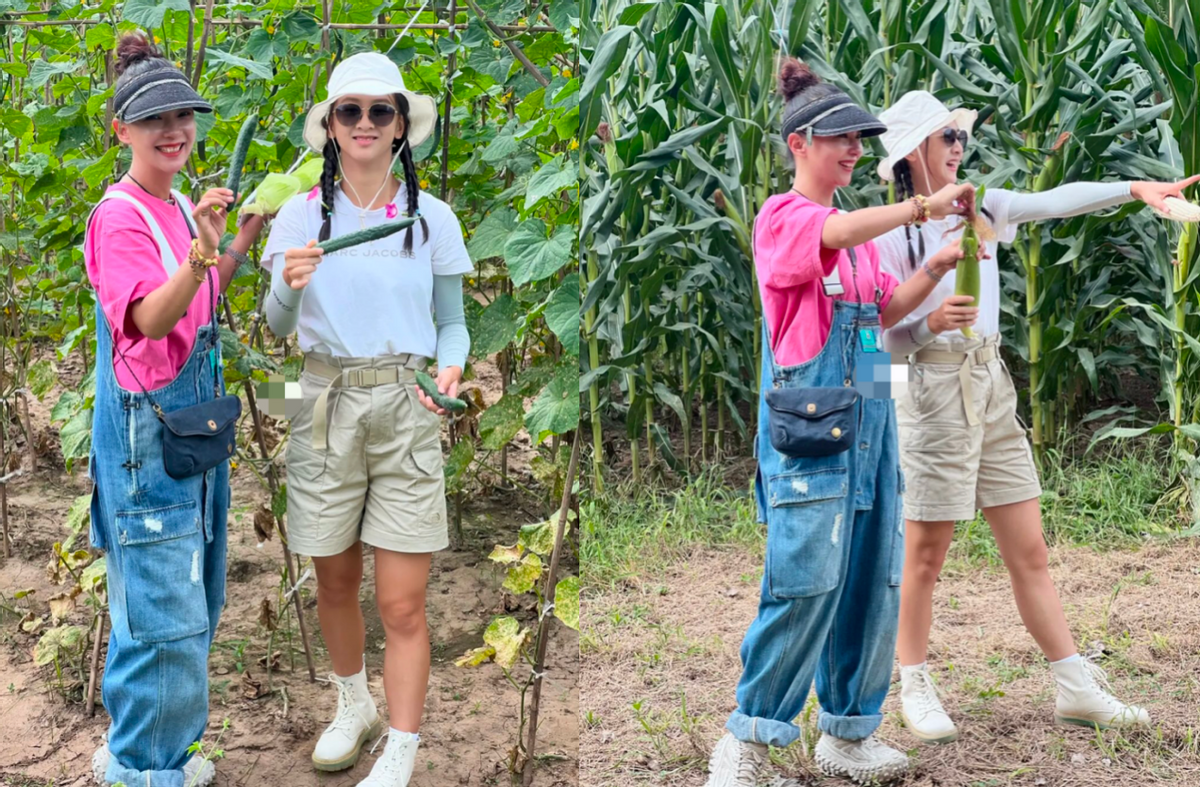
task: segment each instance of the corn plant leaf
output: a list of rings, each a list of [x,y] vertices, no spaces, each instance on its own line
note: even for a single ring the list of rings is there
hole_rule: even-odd
[[[570,628],[579,631],[580,619],[580,582],[577,576],[568,576],[559,580],[556,587],[554,603],[554,615]]]

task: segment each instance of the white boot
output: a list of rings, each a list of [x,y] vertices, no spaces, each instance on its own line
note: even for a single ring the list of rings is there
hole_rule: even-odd
[[[957,738],[956,727],[942,706],[937,687],[924,664],[919,666],[901,667],[901,713],[906,725],[915,737],[923,741],[936,744],[949,743]]]
[[[1104,670],[1087,659],[1079,658],[1066,663],[1051,663],[1058,687],[1055,718],[1058,723],[1098,727],[1102,729],[1121,727],[1146,726],[1150,725],[1150,717],[1144,709],[1122,703],[1113,696]]]
[[[861,785],[884,784],[903,777],[910,767],[907,755],[880,742],[873,735],[861,740],[844,740],[823,733],[815,749],[815,759],[822,772],[829,776],[843,776]]]
[[[726,732],[715,747],[709,763],[709,778],[705,787],[756,787],[759,772],[767,761],[768,747],[764,744],[740,741],[731,733]]]
[[[414,769],[416,755],[419,744],[419,736],[407,734],[402,737],[397,736],[396,731],[392,730],[388,736],[388,742],[383,753],[375,763],[369,776],[358,784],[358,787],[407,787]]]
[[[184,766],[184,787],[210,787],[215,777],[215,768],[211,761],[207,761],[200,757],[193,755]],[[104,787],[109,787],[110,783],[106,780],[105,775],[112,755],[107,746],[107,733],[105,733],[100,748],[94,753],[92,762],[93,774],[96,783]]]
[[[335,718],[322,734],[315,747],[312,758],[315,768],[322,771],[338,771],[354,767],[363,746],[369,739],[380,734],[382,725],[374,702],[369,694],[365,667],[356,675],[344,678],[330,673],[329,681],[338,688],[337,712]]]

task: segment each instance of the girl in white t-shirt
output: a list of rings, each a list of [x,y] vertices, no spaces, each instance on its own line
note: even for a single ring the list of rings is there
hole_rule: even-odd
[[[953,535],[955,521],[970,520],[982,509],[1006,564],[1022,620],[1051,663],[1058,688],[1055,717],[1057,722],[1102,727],[1149,725],[1147,711],[1120,702],[1107,691],[1103,669],[1078,655],[1049,571],[1039,503],[1041,489],[1025,430],[1016,416],[1016,390],[999,353],[1000,284],[995,245],[1014,241],[1020,223],[1073,216],[1139,200],[1165,210],[1163,200],[1196,181],[1197,177],[1177,183],[1126,182],[1074,183],[1034,195],[989,188],[979,208],[996,236],[987,241],[988,257],[981,260],[981,301],[975,305],[969,296],[955,296],[955,270],[941,277],[925,269],[928,256],[961,234],[961,220],[954,217],[894,230],[876,239],[882,267],[902,282],[923,270],[940,283],[907,320],[885,332],[885,350],[910,357],[913,380],[897,404],[902,466],[908,483],[905,498],[906,536],[897,651],[901,665],[903,717],[913,734],[926,742],[945,743],[955,739],[958,731],[941,704],[926,665],[934,588]],[[889,129],[880,137],[889,155],[879,165],[879,175],[897,184],[897,200],[930,193],[954,181],[977,113],[962,108],[952,112],[930,93],[916,90],[905,95],[880,116]],[[973,325],[974,338],[967,338],[960,329]]]
[[[266,310],[269,326],[279,336],[297,330],[304,355],[303,405],[293,421],[287,452],[289,544],[295,552],[313,557],[317,577],[319,618],[334,670],[329,681],[339,688],[336,716],[317,743],[312,758],[318,770],[335,771],[353,767],[364,744],[386,729],[368,689],[364,657],[364,624],[359,602],[364,543],[374,547],[377,606],[387,635],[383,681],[390,719],[388,744],[361,787],[405,787],[413,770],[429,673],[430,649],[425,616],[425,594],[432,553],[448,545],[438,406],[414,384],[414,372],[436,356],[438,390],[455,397],[469,348],[463,308],[462,275],[474,269],[465,249],[460,222],[447,204],[419,190],[411,149],[429,137],[438,117],[434,100],[406,90],[398,67],[380,53],[362,53],[346,59],[333,70],[326,100],[315,105],[306,119],[304,139],[325,160],[320,186],[287,202],[275,219],[263,258],[273,277]],[[324,241],[403,217],[419,219],[407,230],[326,255],[319,246]],[[403,164],[403,181],[391,175],[397,159]]]

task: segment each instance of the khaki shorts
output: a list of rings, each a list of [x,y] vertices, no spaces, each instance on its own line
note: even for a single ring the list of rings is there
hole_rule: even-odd
[[[958,340],[948,348],[940,344],[936,348],[968,353],[986,345],[995,345],[997,357],[970,368],[970,383],[977,425],[969,424],[960,376],[961,364],[914,362],[910,384],[905,395],[898,400],[897,409],[902,465],[906,480],[904,503],[906,519],[923,522],[973,520],[977,510],[1040,498],[1041,488],[1025,428],[1016,413],[1017,395],[1007,368],[998,356],[998,336],[985,339]]]
[[[332,378],[306,369],[300,378],[304,404],[294,419],[286,452],[287,474],[287,523],[290,549],[302,555],[324,557],[339,554],[360,541],[378,548],[407,553],[429,553],[449,546],[439,417],[421,405],[414,389],[414,371],[400,367],[400,382],[369,387],[344,387],[329,392],[327,450],[316,450],[311,443],[315,402]],[[344,369],[394,367],[407,356],[370,358],[338,358],[314,353],[308,356]]]

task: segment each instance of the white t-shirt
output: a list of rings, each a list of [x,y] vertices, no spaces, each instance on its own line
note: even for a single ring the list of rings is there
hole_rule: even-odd
[[[912,277],[930,257],[961,236],[963,219],[958,215],[939,220],[931,220],[919,228],[915,225],[909,229],[915,266],[910,262],[909,251],[910,242],[906,236],[904,227],[898,227],[874,239],[880,255],[881,268],[902,282]],[[999,243],[1010,243],[1016,238],[1019,225],[1009,221],[1009,208],[1015,193],[1001,188],[985,191],[983,206],[991,215],[989,223],[998,237],[986,244],[990,259],[980,260],[981,288],[978,319],[973,329],[974,334],[985,336],[998,333],[1001,297],[997,249]],[[928,297],[905,318],[904,322],[922,321],[955,292],[955,271],[948,271]],[[958,329],[938,335],[939,340],[947,341],[965,338]],[[924,237],[925,257],[921,257],[919,237]]]
[[[371,357],[409,353],[431,358],[436,356],[437,338],[433,315],[433,275],[465,274],[474,270],[464,242],[462,226],[449,205],[422,190],[417,203],[430,231],[427,240],[419,222],[413,226],[413,251],[407,256],[402,247],[407,230],[325,256],[303,291],[297,333],[302,352],[319,351],[338,357]],[[286,203],[274,218],[262,261],[269,271],[284,264],[284,252],[318,238],[322,223],[320,190],[296,196]],[[335,191],[330,239],[362,229],[358,209],[339,186]],[[393,205],[365,213],[366,228],[402,217],[406,206],[406,192],[402,183]]]

